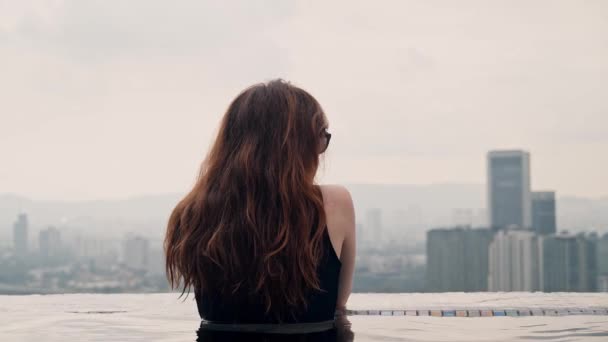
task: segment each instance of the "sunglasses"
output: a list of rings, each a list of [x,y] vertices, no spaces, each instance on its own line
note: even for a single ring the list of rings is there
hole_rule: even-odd
[[[321,154],[325,152],[327,149],[329,145],[331,138],[332,135],[325,129],[321,132],[321,133],[325,139],[325,144],[319,153]]]

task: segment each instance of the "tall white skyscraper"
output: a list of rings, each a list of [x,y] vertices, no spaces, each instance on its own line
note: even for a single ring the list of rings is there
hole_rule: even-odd
[[[510,226],[515,226],[527,229],[531,229],[531,202],[530,179],[530,156],[528,152],[517,150],[507,150],[503,151],[489,151],[487,158],[487,200],[489,224],[494,230],[503,229]]]

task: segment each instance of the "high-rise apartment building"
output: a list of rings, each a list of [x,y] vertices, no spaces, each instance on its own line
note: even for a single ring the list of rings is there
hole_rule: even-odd
[[[488,229],[452,228],[454,229],[434,229],[427,232],[427,272],[426,281],[428,290],[433,292],[464,291],[470,292],[487,290],[488,259],[488,246],[492,237],[492,232]]]
[[[542,242],[539,246],[540,248],[539,252],[540,264],[542,268],[541,275],[541,287],[543,291],[550,292],[594,292],[597,288],[597,260],[597,243],[596,239],[590,239],[582,235],[552,235],[541,237]]]
[[[536,291],[541,289],[539,270],[538,245],[538,236],[532,232],[524,230],[502,230],[497,232],[489,247],[489,268],[488,285],[489,291]]]

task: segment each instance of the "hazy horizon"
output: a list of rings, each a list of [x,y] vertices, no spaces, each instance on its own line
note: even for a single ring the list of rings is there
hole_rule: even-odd
[[[225,108],[238,92],[252,84],[281,76],[315,95],[327,113],[333,136],[320,183],[371,183],[417,185],[454,183],[483,184],[486,178],[486,152],[495,149],[524,149],[531,153],[532,190],[553,189],[560,196],[603,198],[608,197],[608,106],[605,83],[608,78],[608,1],[494,1],[431,2],[427,1],[386,1],[381,7],[374,3],[286,1],[223,3],[184,1],[177,5],[159,1],[107,2],[74,0],[44,2],[0,2],[0,193],[13,193],[36,199],[65,200],[117,199],[152,194],[188,192]]]
[[[190,189],[183,191],[151,192],[147,193],[129,194],[106,197],[86,198],[70,198],[64,199],[49,197],[42,197],[30,196],[25,194],[13,192],[0,192],[0,196],[15,196],[29,200],[47,202],[83,202],[106,201],[113,201],[130,200],[147,197],[151,197],[171,195],[185,195]],[[339,183],[348,188],[354,186],[384,186],[407,187],[427,188],[432,187],[455,186],[474,186],[485,187],[486,183],[462,182],[450,182],[419,184],[391,183],[358,182],[352,182],[348,183]],[[557,198],[568,198],[594,200],[608,200],[608,195],[600,196],[582,196],[571,194],[566,194],[556,193]],[[551,191],[554,189],[532,189],[535,191],[542,191],[546,190]]]

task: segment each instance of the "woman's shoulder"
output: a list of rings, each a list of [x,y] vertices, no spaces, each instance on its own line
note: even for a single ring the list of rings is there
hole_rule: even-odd
[[[349,191],[345,186],[333,184],[325,184],[320,186],[323,196],[324,203],[326,208],[338,209],[342,210],[352,208],[353,204],[352,197]]]
[[[340,224],[345,223],[348,225],[352,220],[354,224],[354,207],[352,197],[348,189],[341,185],[321,185],[320,187],[322,192],[325,212],[328,219],[328,223],[334,222]]]
[[[327,228],[332,244],[337,255],[341,258],[342,246],[346,238],[350,236],[354,237],[355,229],[355,218],[354,207],[351,195],[346,187],[339,185],[321,185],[320,187],[322,192],[326,217]]]

